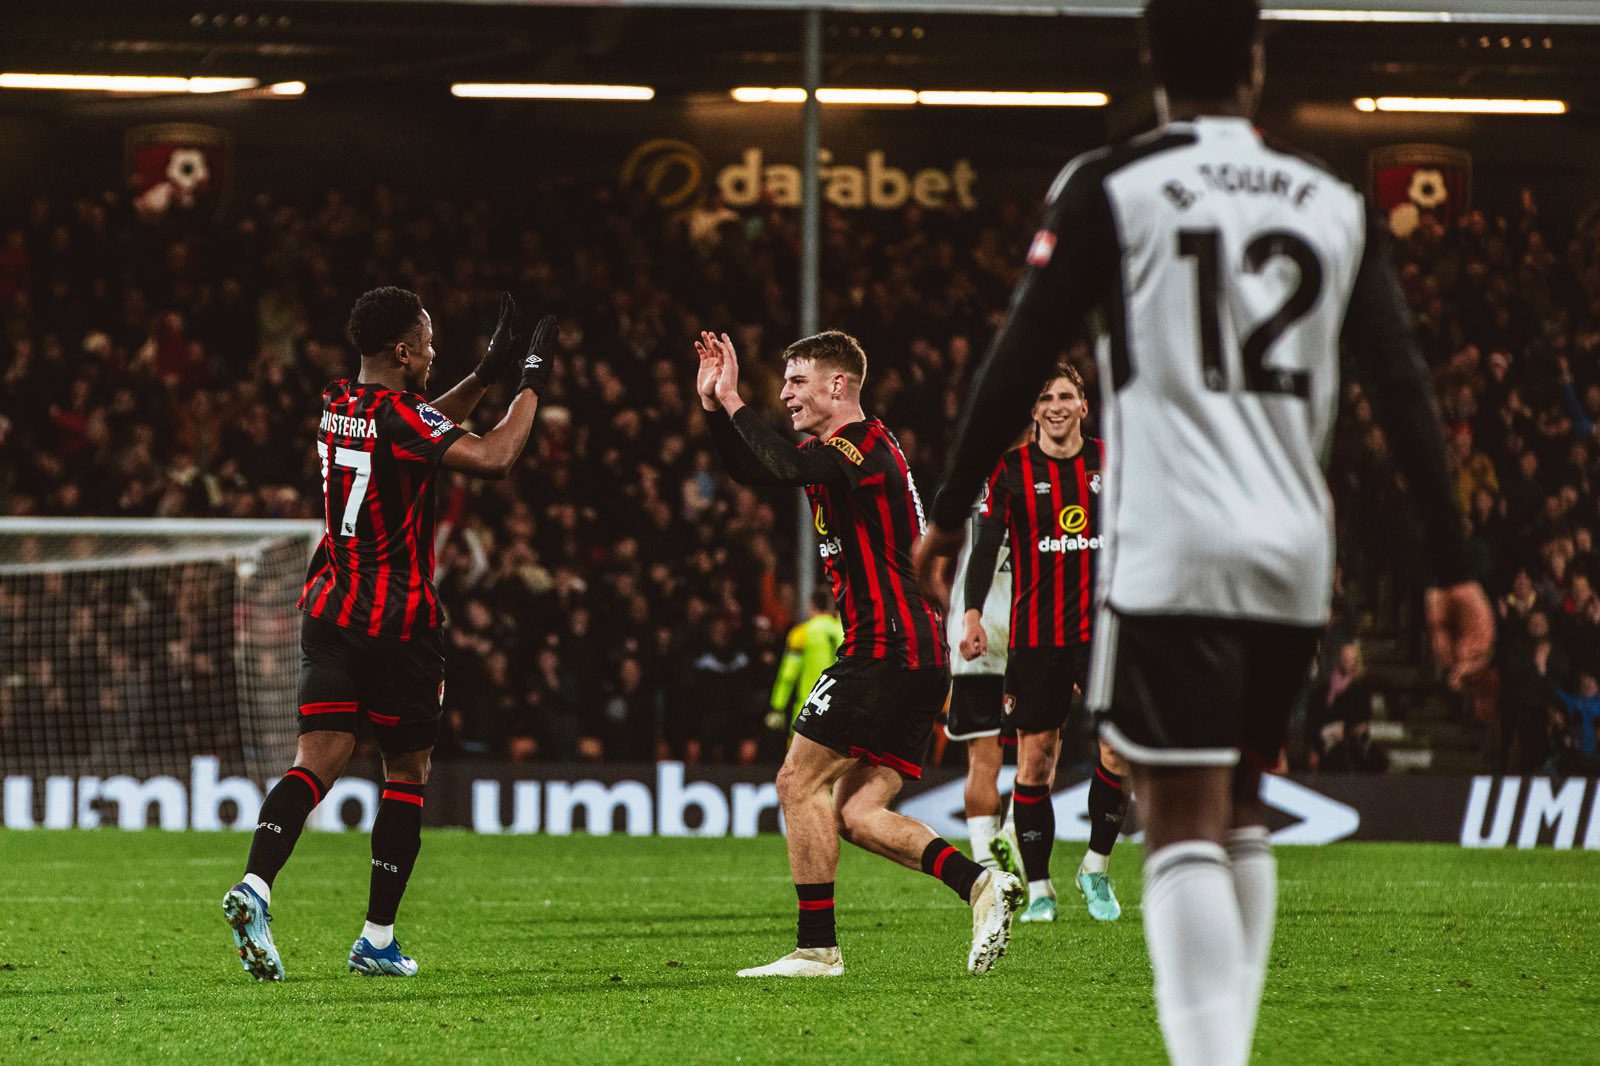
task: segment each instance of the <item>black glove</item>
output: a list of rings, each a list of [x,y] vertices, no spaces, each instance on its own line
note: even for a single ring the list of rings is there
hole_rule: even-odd
[[[533,389],[537,393],[547,386],[553,370],[556,345],[559,333],[554,315],[545,315],[534,328],[524,361],[518,389]]]
[[[502,293],[497,324],[484,357],[473,372],[484,387],[488,387],[504,375],[516,359],[513,335],[513,325],[515,317],[515,305],[510,293]]]

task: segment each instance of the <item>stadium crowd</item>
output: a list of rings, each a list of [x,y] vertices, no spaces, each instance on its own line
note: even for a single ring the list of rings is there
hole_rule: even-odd
[[[0,207],[0,509],[10,514],[317,517],[320,482],[310,432],[323,383],[355,369],[342,329],[355,294],[382,283],[414,288],[433,315],[439,354],[432,385],[447,389],[479,359],[503,288],[517,293],[526,311],[560,315],[562,357],[526,456],[511,479],[488,484],[450,475],[440,501],[437,580],[451,617],[444,754],[501,758],[748,761],[781,751],[783,734],[765,727],[767,693],[793,612],[793,500],[737,487],[718,470],[692,390],[690,338],[701,325],[728,330],[751,361],[749,390],[758,405],[776,400],[774,353],[795,336],[796,214],[771,208],[735,213],[713,203],[675,216],[612,186],[553,186],[514,206],[468,198],[423,203],[387,186],[300,202],[260,195],[224,217],[204,210],[141,213],[120,192]],[[1600,524],[1600,229],[1545,220],[1527,198],[1503,217],[1474,212],[1447,226],[1430,215],[1395,251],[1440,388],[1478,572],[1501,607],[1498,668],[1475,685],[1470,701],[1507,767],[1595,770],[1600,636],[1595,536]],[[1033,226],[1032,208],[997,203],[974,212],[825,213],[823,321],[859,336],[871,359],[866,406],[894,428],[925,493],[932,491],[965,386],[1003,312]],[[1372,712],[1353,639],[1374,620],[1414,634],[1420,582],[1403,494],[1359,383],[1347,384],[1332,466],[1343,562],[1340,618],[1306,716],[1308,764],[1378,770],[1364,727]],[[495,390],[471,424],[493,425],[509,395]],[[43,676],[52,666],[10,661],[12,676]]]

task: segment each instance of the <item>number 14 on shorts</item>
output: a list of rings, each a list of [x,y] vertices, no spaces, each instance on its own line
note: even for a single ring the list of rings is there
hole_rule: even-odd
[[[819,677],[805,703],[804,708],[814,708],[816,714],[823,714],[831,704],[831,698],[827,691],[837,683],[837,679],[824,674]]]

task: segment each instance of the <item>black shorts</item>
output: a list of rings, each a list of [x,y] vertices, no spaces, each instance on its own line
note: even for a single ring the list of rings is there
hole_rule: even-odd
[[[951,740],[964,741],[1001,734],[1004,696],[1004,678],[999,675],[958,675],[953,677],[945,732]]]
[[[843,754],[895,769],[908,778],[920,778],[935,721],[950,692],[951,676],[947,666],[913,670],[868,658],[850,657],[839,659],[822,673],[793,723],[795,733]]]
[[[1123,757],[1145,765],[1233,766],[1243,759],[1259,768],[1274,765],[1283,744],[1292,707],[1306,683],[1322,629],[1318,628],[1220,618],[1118,615],[1104,608],[1097,623],[1090,706],[1096,713],[1101,735]]]
[[[1074,691],[1086,692],[1090,645],[1078,644],[1061,647],[1015,648],[1009,652],[1005,682],[1007,723],[1021,734],[1060,730],[1066,722],[1074,702]]]
[[[307,615],[302,624],[302,656],[298,693],[298,729],[301,734],[322,730],[356,733],[364,716],[373,728],[380,748],[386,754],[405,754],[431,748],[437,740],[444,686],[444,652],[441,630],[421,632],[409,642],[374,636]]]

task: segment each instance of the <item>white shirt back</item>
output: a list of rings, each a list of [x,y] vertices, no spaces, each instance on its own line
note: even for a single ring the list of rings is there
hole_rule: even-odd
[[[1149,136],[1174,142],[1106,175],[1105,188],[1121,252],[1120,289],[1125,323],[1100,338],[1102,422],[1109,461],[1104,515],[1111,547],[1101,555],[1101,600],[1122,613],[1200,615],[1308,625],[1323,624],[1329,612],[1334,562],[1331,501],[1321,469],[1339,400],[1339,335],[1365,243],[1364,201],[1358,192],[1312,162],[1267,146],[1246,119],[1206,118],[1170,125]]]

